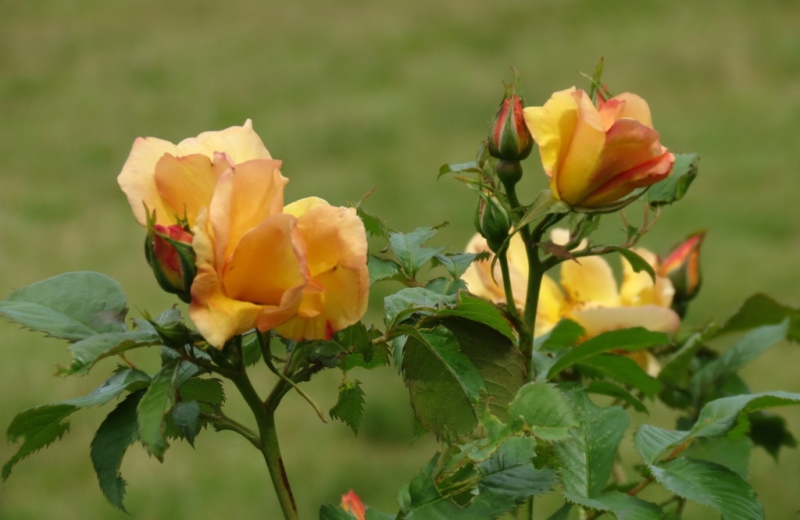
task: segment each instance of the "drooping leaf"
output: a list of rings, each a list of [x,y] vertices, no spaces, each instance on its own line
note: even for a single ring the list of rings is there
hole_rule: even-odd
[[[647,409],[643,402],[625,389],[613,383],[606,381],[593,381],[584,386],[584,392],[588,394],[596,394],[609,396],[626,403],[632,406],[638,412],[647,413]]]
[[[85,374],[99,361],[107,357],[119,354],[128,350],[145,346],[159,345],[163,342],[157,333],[149,331],[128,331],[126,332],[102,333],[89,336],[74,343],[69,348],[73,358],[72,364],[60,372],[64,374]]]
[[[26,410],[17,415],[12,421],[7,431],[9,442],[14,442],[23,437],[23,442],[19,449],[4,465],[2,469],[3,480],[7,479],[14,465],[26,457],[60,439],[69,429],[69,424],[62,421],[79,408],[68,404],[55,404],[42,406]]]
[[[661,383],[656,379],[650,376],[635,362],[631,359],[622,355],[606,354],[602,354],[584,360],[579,363],[579,367],[583,369],[590,369],[593,373],[602,375],[623,384],[631,386],[640,390],[648,397],[652,397],[659,393],[662,387]]]
[[[417,418],[426,430],[438,436],[458,435],[467,433],[473,429],[477,423],[477,416],[475,408],[482,393],[486,392],[486,386],[478,370],[460,350],[455,335],[443,326],[427,330],[420,330],[417,334],[409,336],[404,346],[402,367],[404,379],[409,390],[412,404]]]
[[[120,473],[120,468],[124,454],[129,446],[138,439],[138,426],[136,408],[145,391],[140,390],[130,394],[107,416],[98,429],[91,444],[90,455],[102,492],[110,503],[121,510],[126,511],[123,504],[126,484]]]
[[[695,154],[675,154],[675,161],[672,173],[665,179],[651,186],[646,194],[646,202],[652,206],[657,206],[671,204],[683,198],[689,187],[696,177],[698,173],[698,156]]]
[[[370,286],[376,282],[386,280],[405,280],[406,277],[402,274],[400,265],[396,262],[392,260],[377,257],[373,255],[368,255],[368,269],[370,277]]]
[[[115,372],[88,395],[68,400],[59,404],[68,404],[78,407],[82,407],[105,404],[125,391],[133,391],[147,387],[150,382],[150,376],[138,369],[124,368]]]
[[[712,395],[727,379],[735,374],[748,363],[756,358],[767,349],[785,338],[788,327],[788,320],[776,325],[768,325],[751,330],[718,358],[706,364],[691,377],[690,386],[693,394],[700,403],[708,396]]]
[[[408,276],[414,278],[421,267],[428,262],[437,254],[443,251],[444,247],[423,247],[423,244],[436,234],[436,230],[431,227],[423,227],[415,230],[409,233],[389,233],[389,242],[390,248],[397,258]]]
[[[364,400],[364,392],[361,388],[361,382],[357,380],[345,380],[340,384],[337,403],[329,411],[331,418],[339,420],[343,422],[353,430],[354,434],[358,435],[358,431],[363,414],[365,401]]]
[[[561,479],[566,491],[582,497],[591,498],[599,496],[610,478],[619,444],[630,423],[627,413],[618,406],[603,408],[595,406],[582,391],[573,391],[567,394],[573,404],[573,410],[578,421],[578,426],[570,430],[570,438],[554,445],[555,453],[561,464]]]
[[[750,429],[749,436],[755,445],[763,447],[777,462],[780,448],[784,446],[794,448],[797,446],[797,442],[793,434],[789,431],[784,418],[776,415],[759,412],[749,414]]]
[[[724,520],[764,520],[763,508],[757,499],[756,493],[748,483],[738,475],[726,467],[711,462],[680,457],[662,464],[648,466],[655,479],[664,487],[677,495],[700,504],[712,507],[719,511]]]
[[[746,414],[760,410],[780,406],[800,404],[800,393],[792,393],[779,391],[742,395],[718,399],[707,403],[700,412],[696,423],[690,432],[692,437],[718,437],[727,434],[741,420],[745,419]]]
[[[0,314],[30,329],[42,332],[50,336],[74,342],[96,334],[121,332],[125,330],[124,319],[127,309],[126,298],[119,284],[106,275],[93,272],[71,272],[52,277],[13,291],[6,300],[0,301]]]
[[[552,378],[562,370],[573,364],[581,362],[610,350],[622,350],[631,352],[669,343],[668,337],[664,333],[650,331],[640,327],[605,332],[586,341],[559,359],[550,369],[547,377]]]
[[[507,407],[525,381],[525,366],[522,354],[511,339],[494,328],[479,322],[459,317],[446,315],[441,323],[456,336],[460,352],[466,356],[484,380],[486,392],[483,396],[492,414],[504,421],[508,418]]]
[[[757,293],[746,300],[740,309],[721,326],[713,335],[715,337],[725,334],[744,331],[764,326],[778,324],[789,318],[789,327],[787,331],[787,337],[796,342],[800,341],[800,310],[779,303],[765,294]]]
[[[154,377],[145,394],[139,402],[137,407],[138,433],[139,437],[149,454],[155,456],[159,461],[163,461],[163,455],[168,446],[164,433],[165,426],[164,422],[166,414],[170,412],[175,403],[175,394],[174,379],[179,367],[179,363],[166,363]]]
[[[572,409],[573,404],[562,392],[552,385],[539,382],[525,384],[521,389],[509,407],[510,425],[514,425],[515,421],[521,420],[524,424],[535,436],[547,441],[562,441],[570,437],[570,429],[579,426],[578,420]]]

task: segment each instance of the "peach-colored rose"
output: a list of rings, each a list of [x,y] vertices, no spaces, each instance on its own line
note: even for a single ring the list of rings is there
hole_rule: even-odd
[[[330,339],[333,333],[357,322],[365,313],[369,285],[366,236],[363,225],[353,208],[333,207],[320,198],[306,198],[284,207],[283,191],[288,180],[280,174],[281,162],[272,159],[249,121],[243,126],[204,134],[176,145],[152,138],[138,138],[118,180],[139,222],[147,224],[146,208],[155,212],[157,225],[172,225],[178,221],[192,230],[197,272],[191,287],[190,317],[210,345],[220,348],[231,338],[255,327],[262,331],[274,329],[289,339]]]
[[[577,209],[602,211],[614,209],[626,203],[637,194],[635,190],[649,186],[667,177],[673,168],[674,156],[659,142],[659,133],[654,131],[649,106],[640,96],[626,92],[605,101],[601,97],[596,108],[586,92],[573,88],[557,92],[541,107],[528,107],[524,109],[525,122],[539,148],[544,170],[550,178],[550,187],[555,197]]]

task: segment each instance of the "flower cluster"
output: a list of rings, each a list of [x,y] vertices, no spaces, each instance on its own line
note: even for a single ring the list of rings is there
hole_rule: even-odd
[[[163,273],[158,282],[187,297],[191,319],[210,344],[220,349],[229,339],[255,327],[262,331],[273,329],[289,339],[329,339],[333,333],[360,320],[366,309],[369,280],[366,264],[367,246],[364,227],[353,208],[335,207],[316,197],[306,198],[284,206],[283,192],[288,180],[280,174],[281,162],[273,159],[248,121],[242,126],[202,134],[175,144],[156,138],[137,138],[118,179],[138,222],[149,229],[148,258]],[[171,247],[190,244],[195,256],[196,276],[187,281]]]

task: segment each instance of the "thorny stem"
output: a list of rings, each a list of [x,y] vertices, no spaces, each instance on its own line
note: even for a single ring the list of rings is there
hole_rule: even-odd
[[[266,463],[285,520],[299,520],[297,508],[285,470],[280,450],[275,423],[275,411],[280,400],[291,387],[284,379],[279,379],[266,401],[262,401],[252,384],[243,365],[241,365],[239,371],[231,378],[255,417],[258,428],[260,449]]]

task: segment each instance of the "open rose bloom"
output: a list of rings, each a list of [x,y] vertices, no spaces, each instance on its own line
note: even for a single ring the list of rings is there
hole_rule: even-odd
[[[670,174],[675,158],[660,142],[658,132],[654,130],[649,106],[642,97],[629,93],[624,93],[607,100],[599,99],[596,107],[586,92],[573,88],[554,93],[542,107],[528,107],[524,109],[525,121],[538,147],[545,172],[550,178],[550,188],[555,197],[576,209],[587,211],[612,211],[626,204],[642,193],[638,190],[663,180]]]
[[[155,224],[163,226],[184,225],[193,233],[197,272],[191,287],[190,317],[207,341],[219,349],[231,338],[255,327],[262,331],[274,329],[289,339],[329,339],[333,333],[358,321],[366,311],[369,280],[366,264],[367,246],[364,228],[354,209],[331,206],[320,198],[306,198],[284,206],[283,191],[288,180],[280,174],[281,162],[272,158],[248,120],[245,125],[216,132],[207,132],[176,145],[156,138],[138,138],[118,178],[137,220],[146,227],[148,214],[155,212]]]
[[[540,290],[534,334],[536,338],[548,332],[563,318],[573,320],[583,327],[585,340],[607,331],[633,327],[643,327],[653,331],[675,333],[680,325],[680,318],[671,308],[674,289],[668,278],[657,274],[655,284],[646,272],[634,272],[628,261],[621,257],[623,270],[622,284],[618,285],[610,265],[598,255],[564,262],[561,267],[559,283],[545,274]],[[469,291],[496,303],[506,303],[499,266],[491,273],[492,258],[471,264],[462,278],[468,285]],[[511,239],[507,255],[512,289],[517,307],[523,309],[528,277],[525,249],[520,235],[516,234]],[[651,373],[657,371],[654,359],[646,352],[635,352],[631,356]],[[484,239],[476,233],[465,250],[471,253],[490,251]],[[645,249],[634,250],[647,261],[659,272],[658,257]],[[553,235],[554,243],[567,243],[566,231],[555,229]]]

